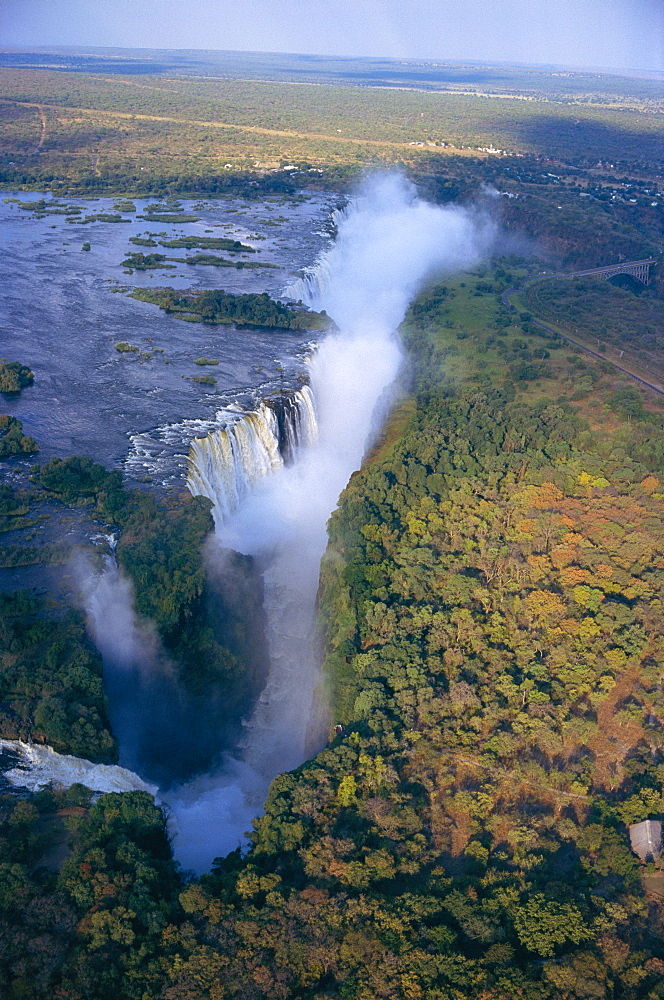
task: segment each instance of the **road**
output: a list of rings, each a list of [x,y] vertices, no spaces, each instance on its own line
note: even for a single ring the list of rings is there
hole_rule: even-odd
[[[619,364],[613,359],[604,354],[594,350],[567,334],[563,333],[558,329],[549,325],[543,321],[533,317],[532,322],[549,333],[560,337],[575,347],[599,359],[609,363],[618,370],[626,374],[631,378],[664,398],[664,385],[645,379]],[[525,290],[525,285],[520,288],[508,288],[502,294],[501,298],[505,306],[515,309],[511,301],[512,296]],[[534,279],[540,281],[562,276],[560,275],[550,275],[545,278]],[[572,274],[568,273],[563,276],[567,277],[574,276],[575,272]]]

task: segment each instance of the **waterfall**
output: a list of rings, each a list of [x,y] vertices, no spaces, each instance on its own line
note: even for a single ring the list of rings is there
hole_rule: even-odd
[[[325,301],[325,292],[333,286],[334,278],[334,269],[328,255],[322,255],[313,267],[304,269],[303,275],[284,290],[284,298],[305,303],[315,310],[319,310],[324,307],[320,304]]]
[[[271,444],[260,460],[271,474],[258,476],[254,448],[242,451],[236,422],[224,429],[226,450],[222,465],[200,462],[204,450],[198,441],[194,464],[201,481],[195,486],[228,511],[216,520],[218,544],[255,557],[263,567],[270,675],[234,758],[228,755],[223,768],[178,790],[169,799],[175,855],[183,865],[203,872],[215,856],[226,853],[241,844],[252,818],[260,812],[269,783],[280,772],[301,764],[311,746],[308,732],[320,670],[314,624],[319,565],[326,543],[326,524],[339,495],[375,437],[402,360],[397,330],[411,300],[427,277],[476,264],[489,247],[491,232],[473,212],[456,206],[438,207],[419,201],[411,185],[395,175],[374,179],[339,218],[338,240],[313,269],[285,292],[317,309],[324,308],[336,323],[337,331],[327,335],[309,361],[311,391],[315,399],[318,434],[306,447],[295,448],[294,460],[284,461],[287,448],[269,414],[261,413],[259,422]],[[304,411],[298,405],[302,430],[296,443],[305,444]],[[245,415],[242,419],[247,434],[256,427]],[[327,734],[318,733],[319,747]]]
[[[15,787],[35,791],[52,784],[56,787],[67,788],[78,783],[97,793],[113,792],[144,791],[156,796],[158,790],[156,786],[147,783],[132,771],[117,765],[107,765],[94,763],[82,758],[58,753],[49,746],[25,743],[21,741],[0,739],[0,769],[5,780]]]
[[[317,311],[325,307],[326,292],[333,290],[336,273],[334,255],[328,251],[322,251],[313,266],[302,269],[302,276],[289,285],[283,292],[283,297],[297,302],[302,302]],[[350,215],[354,211],[355,203],[333,210],[330,215],[331,228],[336,234]]]
[[[313,443],[317,435],[317,423],[313,397],[310,387],[305,385],[300,390],[264,399],[254,411],[234,414],[227,411],[225,423],[203,437],[193,439],[190,445],[188,464],[187,484],[191,494],[207,496],[214,504],[213,512],[217,525],[223,523],[239,507],[242,500],[262,478],[293,460],[298,448]]]
[[[274,413],[277,425],[279,452],[286,465],[293,460],[299,448],[313,443],[319,435],[313,394],[309,386],[305,385],[297,393],[285,393],[280,396],[268,399],[264,402]]]

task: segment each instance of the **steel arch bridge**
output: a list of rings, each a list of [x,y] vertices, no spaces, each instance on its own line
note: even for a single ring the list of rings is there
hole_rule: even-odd
[[[628,274],[643,284],[650,285],[650,268],[658,262],[656,258],[642,259],[644,260],[632,261],[591,269],[576,271],[569,275],[570,277],[583,276],[590,276],[607,280],[612,277],[619,274]]]

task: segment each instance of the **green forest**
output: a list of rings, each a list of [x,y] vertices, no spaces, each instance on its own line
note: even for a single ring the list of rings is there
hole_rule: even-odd
[[[20,393],[21,389],[34,383],[34,376],[32,372],[28,367],[17,362],[8,362],[4,359],[0,364],[0,393],[7,395],[12,395]]]
[[[28,454],[38,451],[37,442],[31,437],[23,434],[22,422],[16,418],[0,413],[0,458],[13,454]]]
[[[320,597],[326,687],[332,708],[331,742],[317,757],[275,780],[246,857],[234,852],[199,879],[184,878],[172,861],[163,816],[145,793],[103,795],[92,805],[84,788],[3,799],[0,983],[9,1000],[289,998],[307,1000],[463,1000],[473,993],[484,1000],[653,999],[663,996],[662,877],[630,851],[627,826],[664,812],[661,722],[664,454],[664,404],[605,362],[573,354],[563,340],[504,304],[502,291],[527,275],[520,260],[430,287],[412,306],[401,331],[411,359],[412,394],[399,405],[364,469],[349,482],[331,522]],[[185,665],[186,682],[204,691],[211,678],[196,672],[203,658],[239,690],[247,683],[247,649],[210,634],[201,605],[200,543],[210,526],[207,500],[163,504],[123,489],[120,477],[83,458],[35,466],[33,487],[65,504],[82,505],[119,529],[118,559],[135,584],[139,611],[155,619],[164,642]],[[98,663],[74,617],[46,634],[34,606],[4,604],[3,621],[15,645],[2,670],[14,692],[12,725],[62,724],[66,737],[42,730],[55,745],[73,750],[85,740],[92,759],[113,759],[114,747],[105,718]],[[45,674],[16,701],[29,665],[39,659]],[[20,513],[20,498],[6,496],[7,517]],[[200,655],[204,635],[219,653]],[[66,714],[46,711],[46,696]]]
[[[222,290],[210,290],[192,293],[183,293],[172,288],[138,289],[130,293],[130,297],[157,305],[166,312],[180,319],[216,325],[232,323],[239,326],[273,329],[308,330],[328,330],[333,324],[323,309],[320,313],[284,304],[273,299],[265,293],[258,294],[252,293],[238,294],[228,293]]]

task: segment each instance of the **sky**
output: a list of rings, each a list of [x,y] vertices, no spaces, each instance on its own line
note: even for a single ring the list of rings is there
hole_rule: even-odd
[[[422,59],[476,61],[653,70],[664,70],[664,0],[0,0],[0,47],[89,46],[237,50]]]

